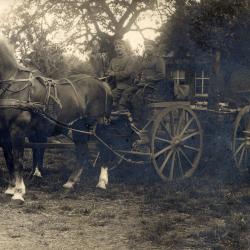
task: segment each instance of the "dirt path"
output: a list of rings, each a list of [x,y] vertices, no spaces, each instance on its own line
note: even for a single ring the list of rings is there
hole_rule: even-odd
[[[124,188],[117,186],[113,186],[112,193],[104,193],[91,188],[83,193],[79,191],[71,194],[64,194],[57,191],[49,194],[43,191],[31,191],[27,194],[25,204],[19,205],[11,203],[9,198],[2,194],[0,197],[1,200],[0,213],[1,226],[0,231],[0,249],[86,249],[143,249],[154,249],[150,242],[140,243],[140,246],[136,246],[136,242],[132,238],[141,231],[141,227],[138,221],[141,216],[141,209],[142,197],[124,191],[120,192]]]
[[[249,178],[240,176],[226,179],[218,176],[213,177],[203,174],[188,180],[165,184],[158,181],[147,181],[145,172],[139,172],[135,170],[131,173],[125,169],[111,173],[109,190],[105,192],[95,189],[97,177],[90,178],[90,174],[85,175],[76,190],[71,193],[66,193],[61,186],[68,172],[62,172],[61,167],[66,163],[58,160],[61,156],[57,155],[51,161],[51,154],[46,162],[50,173],[43,181],[34,180],[28,184],[28,191],[25,203],[21,205],[13,204],[9,197],[3,194],[6,184],[5,180],[6,172],[0,178],[0,249],[23,249],[28,250],[53,249],[87,249],[172,249],[180,250],[193,249],[250,249],[250,189]]]

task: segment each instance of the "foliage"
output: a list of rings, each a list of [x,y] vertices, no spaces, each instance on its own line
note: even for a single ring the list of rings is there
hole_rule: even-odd
[[[220,51],[225,59],[236,61],[240,63],[249,64],[250,48],[249,49],[250,35],[250,7],[247,1],[227,0],[229,1],[217,0],[208,0],[206,1],[202,1],[191,9],[190,10],[190,16],[192,17],[190,21],[191,28],[190,33],[193,39],[200,48],[213,51]]]
[[[161,31],[160,42],[162,46],[161,46],[165,53],[167,54],[174,51],[176,56],[180,58],[181,57],[185,56],[189,53],[193,54],[195,50],[195,44],[193,40],[190,35],[190,27],[189,23],[190,21],[190,17],[187,13],[187,9],[188,3],[186,0],[181,0],[175,2],[175,11],[168,21],[162,26]]]
[[[163,26],[161,36],[161,42],[165,45],[164,48],[165,52],[174,51],[183,54],[187,54],[187,53],[195,55],[200,50],[208,52],[212,54],[219,50],[224,59],[231,60],[246,64],[249,64],[250,52],[249,42],[250,42],[250,7],[247,1],[227,0],[229,1],[219,0],[212,0],[190,1],[180,0],[176,2],[183,2],[175,7],[177,7],[175,12],[167,23]]]
[[[88,61],[84,61],[80,59],[79,58],[79,57],[72,55],[68,55],[64,57],[64,61],[67,66],[67,75],[82,74],[86,74],[93,75],[93,71],[91,66],[89,62]]]
[[[31,43],[36,35],[42,31],[52,39],[57,39],[59,36],[65,46],[70,45],[74,45],[82,53],[87,50],[91,44],[91,40],[98,39],[104,42],[108,40],[109,46],[115,38],[121,38],[130,30],[140,30],[136,23],[139,18],[146,12],[155,10],[161,16],[165,14],[160,6],[164,6],[165,9],[170,6],[173,0],[164,0],[159,7],[157,0],[101,0],[67,0],[63,1],[59,0],[22,0],[17,2],[16,6],[8,16],[4,30],[7,30],[12,38],[17,41],[21,39],[24,33]]]
[[[25,59],[32,54],[34,63],[37,67],[50,76],[59,74],[53,70],[57,67],[62,66],[60,56],[51,57],[51,50],[56,51],[58,47],[69,50],[74,54],[82,54],[91,49],[94,40],[100,41],[100,50],[108,54],[107,58],[113,57],[114,50],[112,46],[113,42],[116,38],[122,38],[124,34],[131,30],[135,30],[143,32],[137,24],[137,21],[141,19],[148,11],[152,11],[152,17],[159,16],[163,22],[171,11],[171,6],[175,0],[75,0],[16,0],[15,4],[11,12],[6,14],[5,20],[1,26],[3,33],[8,37],[15,46],[21,57]],[[48,61],[60,59],[58,65],[53,62],[51,70]],[[34,56],[41,57],[48,57],[51,59],[39,58],[34,58]]]
[[[33,44],[33,50],[31,53],[27,54],[25,59],[28,59],[32,65],[36,68],[47,77],[55,78],[59,78],[65,76],[67,71],[67,67],[64,60],[63,53],[63,49],[62,49],[58,46],[46,40],[41,38],[42,39]]]

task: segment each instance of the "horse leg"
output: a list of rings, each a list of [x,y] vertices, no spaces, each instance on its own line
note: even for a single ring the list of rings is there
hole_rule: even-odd
[[[5,136],[4,141],[2,147],[5,159],[9,174],[9,182],[8,187],[5,192],[5,194],[13,195],[14,194],[15,184],[15,178],[14,171],[15,173],[13,158],[12,151],[12,147],[9,135]]]
[[[69,189],[73,188],[76,183],[80,180],[80,177],[83,171],[83,167],[84,165],[88,165],[90,164],[87,156],[86,153],[88,151],[87,146],[84,142],[84,144],[79,144],[77,143],[75,147],[76,153],[76,160],[77,158],[76,166],[73,171],[66,183],[62,186],[65,188],[69,188]]]
[[[32,162],[32,173],[31,171],[30,177],[35,176],[37,176],[42,177],[40,176],[39,176],[38,161],[38,150],[40,150],[36,148],[32,148],[32,157],[33,155],[32,159],[33,157]],[[29,140],[30,142],[32,141],[30,140]]]
[[[37,154],[37,167],[35,169],[34,176],[41,177],[43,177],[44,171],[44,156],[45,148],[39,148]]]
[[[72,189],[77,182],[79,182],[80,178],[81,175],[83,171],[83,167],[87,165],[87,166],[91,166],[89,161],[88,154],[89,153],[87,141],[88,141],[88,136],[73,131],[72,134],[73,140],[75,144],[76,162],[76,166],[73,171],[66,183],[62,186],[65,188],[67,188]],[[86,126],[83,127],[78,128],[78,129],[82,129],[86,131],[89,128]]]
[[[102,189],[106,189],[106,188],[108,184],[108,167],[104,167],[106,166],[104,164],[101,168],[99,179],[98,184],[95,186]]]
[[[33,156],[32,172],[31,176],[34,175],[32,176],[42,177],[42,176],[44,172],[44,156],[45,148],[41,147],[41,148],[32,148]],[[31,142],[38,143],[45,143],[47,142],[47,138],[40,137],[36,136],[37,137],[29,137],[29,141]]]
[[[99,152],[100,152],[98,161],[100,162],[100,166],[101,166],[99,178],[98,182],[96,186],[97,188],[106,189],[108,184],[108,166],[113,163],[114,157],[110,151],[106,146],[99,142],[97,145],[98,145]],[[98,126],[97,129],[97,134],[101,135],[102,138],[105,142],[110,143],[110,133],[106,132],[107,128],[102,126]]]
[[[15,178],[15,185],[14,194],[12,198],[14,200],[19,200],[24,201],[23,195],[27,192],[26,191],[25,185],[23,179],[23,164],[24,146],[25,138],[24,131],[20,128],[16,126],[12,128],[11,132],[11,136],[13,148],[13,154],[14,166],[16,167]]]

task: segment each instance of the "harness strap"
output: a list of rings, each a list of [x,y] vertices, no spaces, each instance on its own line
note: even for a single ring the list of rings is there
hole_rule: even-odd
[[[0,108],[17,108],[25,110],[35,110],[39,109],[42,110],[44,109],[44,105],[40,103],[36,102],[23,101],[14,99],[0,99]]]
[[[77,103],[81,116],[81,118],[84,117],[85,114],[84,113],[82,109],[81,101],[80,103],[81,98],[76,89],[74,85],[69,79],[65,78],[61,79],[64,80],[72,87],[72,88],[76,97]]]
[[[49,104],[49,102],[50,98],[54,100],[60,107],[61,109],[62,107],[62,105],[59,98],[58,97],[57,90],[57,86],[55,81],[51,79],[44,78],[40,78],[44,81],[43,83],[45,86],[46,90],[45,99],[44,97],[45,109]],[[52,87],[54,90],[54,97],[52,94],[52,89],[51,91]],[[39,78],[38,79],[39,81]]]

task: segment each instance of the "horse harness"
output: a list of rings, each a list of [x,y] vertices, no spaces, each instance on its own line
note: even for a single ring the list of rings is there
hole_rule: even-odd
[[[7,92],[18,93],[28,89],[28,96],[27,101],[23,101],[14,99],[0,99],[0,107],[12,107],[10,106],[17,107],[24,109],[26,104],[28,109],[35,111],[37,108],[42,109],[43,112],[49,111],[55,114],[55,110],[50,106],[53,104],[62,109],[62,105],[60,100],[58,96],[58,84],[55,80],[41,76],[34,76],[32,72],[33,71],[29,71],[29,78],[23,78],[17,79],[16,77],[17,71],[9,80],[0,80],[0,84],[6,84],[6,86],[0,87],[0,98]],[[31,88],[34,84],[35,81],[38,81],[45,87],[46,93],[44,97],[44,101],[42,103],[32,102],[31,97]],[[81,98],[72,82],[68,79],[65,78],[65,83],[62,84],[69,84],[73,90],[79,110],[80,116],[83,117],[83,111],[81,107]],[[26,84],[17,90],[9,89],[14,84],[18,84],[22,82]],[[55,116],[52,114],[53,118]]]
[[[26,101],[19,100],[13,99],[0,98],[0,108],[13,108],[36,112],[38,114],[42,117],[51,122],[63,128],[72,130],[81,134],[89,135],[93,136],[102,144],[122,160],[125,160],[126,162],[138,164],[144,164],[144,161],[135,161],[129,158],[127,158],[121,153],[117,152],[100,137],[96,133],[96,123],[90,131],[79,130],[72,127],[72,124],[65,124],[46,114],[46,108],[49,104],[49,99],[51,98],[62,108],[61,102],[57,95],[57,86],[56,81],[51,79],[39,76],[34,77],[30,70],[29,79],[15,79],[16,73],[12,78],[8,80],[4,80],[0,81],[0,85],[6,83],[7,83],[7,86],[3,88],[0,87],[0,97],[6,92],[8,91],[13,93],[17,93],[23,91],[28,88],[28,100]],[[46,88],[46,95],[44,99],[44,103],[31,102],[31,88],[35,80],[39,80]],[[80,97],[75,87],[72,82],[68,79],[64,79],[72,88],[76,96],[79,108],[81,107],[80,102]],[[104,123],[108,125],[110,121],[109,119],[105,122],[105,117],[107,113],[108,99],[108,91],[105,87],[105,108]],[[26,82],[26,84],[21,88],[15,91],[8,89],[14,83],[19,83],[21,82]],[[54,92],[54,95],[51,93]]]

